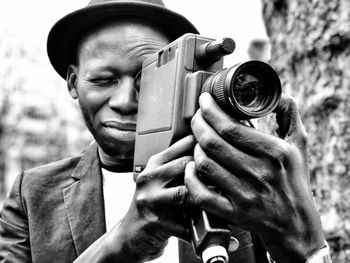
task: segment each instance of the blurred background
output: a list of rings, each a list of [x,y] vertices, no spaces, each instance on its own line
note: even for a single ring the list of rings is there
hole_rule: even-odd
[[[189,0],[163,0],[168,7],[184,15],[196,25],[202,35],[214,38],[231,37],[235,40],[237,47],[234,53],[225,60],[226,67],[247,59],[258,59],[268,61],[279,73],[285,92],[296,98],[305,127],[309,135],[310,151],[310,175],[315,196],[318,202],[327,239],[332,247],[334,262],[350,262],[350,175],[349,171],[350,159],[349,151],[350,141],[350,95],[350,2],[346,0],[312,0],[308,1],[266,0],[223,0],[211,1]],[[90,143],[91,137],[84,125],[77,105],[68,94],[65,83],[55,72],[48,61],[46,53],[46,37],[53,24],[64,15],[87,4],[88,0],[35,0],[29,1],[3,1],[0,5],[0,198],[0,207],[15,177],[23,170],[78,153]]]

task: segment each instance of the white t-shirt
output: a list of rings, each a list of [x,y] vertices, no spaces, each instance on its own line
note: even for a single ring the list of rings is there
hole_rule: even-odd
[[[106,230],[108,231],[115,225],[124,217],[128,210],[130,204],[132,200],[135,189],[135,183],[133,179],[133,175],[131,172],[123,173],[114,173],[102,168],[103,184],[103,188],[105,211]],[[178,241],[176,237],[171,237],[167,246],[162,256],[157,259],[148,262],[157,263],[179,263],[178,250]]]

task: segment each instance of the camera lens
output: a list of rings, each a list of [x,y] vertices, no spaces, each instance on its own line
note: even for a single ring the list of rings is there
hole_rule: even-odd
[[[221,70],[207,79],[202,88],[202,92],[209,92],[223,109],[231,115],[240,119],[247,119],[261,117],[271,112],[278,104],[281,94],[281,86],[279,78],[277,74],[272,67],[265,63],[260,61],[250,61],[225,69]]]
[[[264,100],[263,85],[265,84],[260,84],[259,79],[254,75],[247,73],[243,73],[237,76],[232,84],[232,89],[233,95],[240,106],[250,108],[254,110],[259,108],[262,104]]]

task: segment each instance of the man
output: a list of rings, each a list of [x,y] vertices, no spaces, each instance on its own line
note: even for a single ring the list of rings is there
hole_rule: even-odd
[[[140,70],[144,59],[184,33],[198,33],[195,27],[185,18],[165,8],[161,1],[92,1],[87,7],[74,12],[61,19],[51,30],[48,40],[48,54],[54,68],[66,80],[71,97],[78,100],[84,119],[96,142],[80,155],[26,171],[18,177],[4,206],[0,219],[0,262],[141,262],[158,258],[163,252],[169,238],[173,236],[189,241],[188,226],[182,211],[193,207],[200,208],[219,215],[237,228],[252,231],[234,230],[241,243],[239,249],[230,256],[230,262],[266,262],[265,252],[261,253],[260,238],[274,260],[283,263],[323,259],[322,254],[326,246],[319,217],[309,188],[306,136],[295,105],[290,98],[283,97],[276,110],[280,138],[268,135],[240,124],[223,112],[208,93],[200,97],[200,109],[194,117],[191,124],[193,134],[181,139],[166,150],[152,157],[142,173],[132,182],[132,170],[138,98]],[[182,243],[180,257],[181,262],[198,262]],[[196,175],[199,171],[202,177],[218,188],[222,194],[211,192]],[[122,191],[129,186],[132,191]],[[122,207],[126,200],[128,208]]]

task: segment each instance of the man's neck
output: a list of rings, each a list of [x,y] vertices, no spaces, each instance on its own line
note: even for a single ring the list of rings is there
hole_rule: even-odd
[[[131,156],[112,156],[106,153],[99,147],[98,146],[98,151],[101,164],[102,168],[114,172],[132,172],[133,170],[133,157]]]

